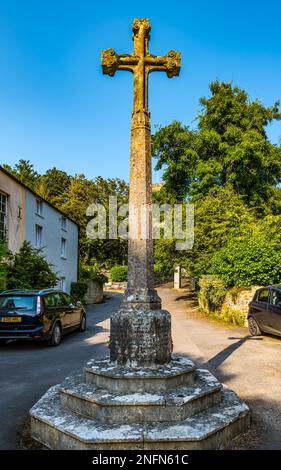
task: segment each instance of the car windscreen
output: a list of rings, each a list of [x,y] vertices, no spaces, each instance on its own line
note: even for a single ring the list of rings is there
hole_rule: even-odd
[[[12,312],[17,314],[26,313],[36,313],[36,296],[31,296],[9,295],[6,296],[0,296],[0,311],[3,315],[4,312]]]

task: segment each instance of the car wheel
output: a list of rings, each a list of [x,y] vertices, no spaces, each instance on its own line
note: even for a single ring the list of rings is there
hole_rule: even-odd
[[[78,331],[80,332],[84,332],[86,329],[86,317],[84,313],[82,316],[82,317],[80,325]]]
[[[60,344],[62,337],[62,331],[61,327],[59,323],[56,323],[53,328],[52,335],[50,339],[47,344],[50,346],[56,347],[57,346]]]
[[[261,331],[256,321],[253,317],[249,317],[248,322],[248,328],[251,336],[259,336],[261,335]]]

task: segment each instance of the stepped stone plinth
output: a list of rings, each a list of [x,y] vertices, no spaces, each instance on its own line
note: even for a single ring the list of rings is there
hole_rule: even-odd
[[[111,449],[168,449],[214,449],[223,448],[242,431],[246,431],[249,426],[249,411],[247,406],[231,391],[222,386],[210,372],[197,368],[189,359],[172,357],[171,364],[163,366],[124,369],[118,365],[113,365],[109,360],[91,361],[85,367],[84,374],[70,376],[61,384],[51,388],[31,410],[32,436],[48,447],[54,449],[90,449],[94,450]]]

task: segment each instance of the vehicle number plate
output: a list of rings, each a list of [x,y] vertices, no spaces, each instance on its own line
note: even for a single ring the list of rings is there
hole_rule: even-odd
[[[2,320],[2,322],[12,323],[16,323],[21,322],[21,317],[3,317]]]

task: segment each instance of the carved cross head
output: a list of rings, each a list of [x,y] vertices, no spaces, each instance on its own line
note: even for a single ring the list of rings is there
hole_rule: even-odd
[[[134,50],[132,54],[117,54],[113,48],[102,51],[102,67],[103,73],[113,77],[115,72],[119,70],[131,71],[134,75],[134,112],[144,111],[148,113],[148,77],[149,73],[156,71],[166,72],[167,76],[171,78],[179,75],[181,64],[181,54],[171,49],[166,56],[156,56],[149,53],[148,46],[151,28],[150,23],[148,19],[134,19],[132,27],[133,32]]]

